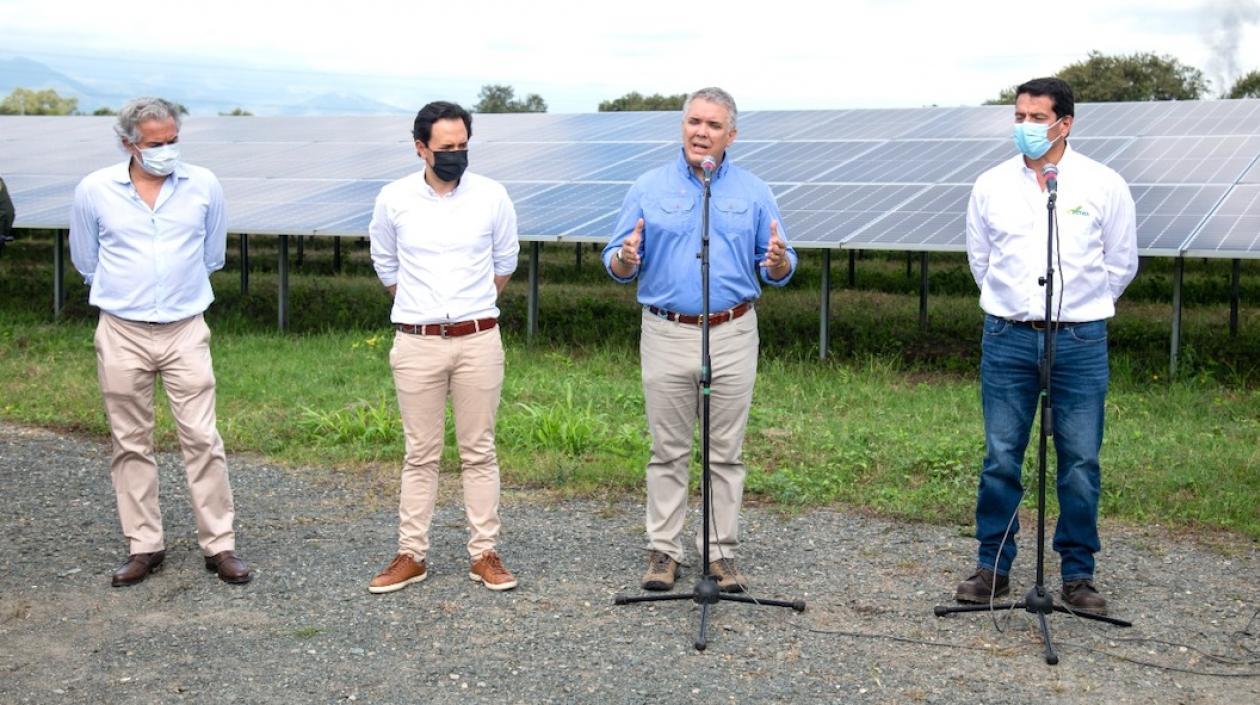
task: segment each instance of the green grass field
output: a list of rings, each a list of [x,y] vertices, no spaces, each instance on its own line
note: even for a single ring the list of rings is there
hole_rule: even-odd
[[[932,255],[928,331],[918,329],[917,267],[908,275],[904,253],[868,253],[857,262],[855,287],[847,286],[847,258],[834,257],[830,357],[818,361],[819,252],[803,251],[801,271],[788,289],[767,291],[759,310],[763,353],[745,449],[749,492],[788,509],[831,504],[869,509],[890,516],[969,526],[983,445],[977,378],[980,314],[964,257]],[[1244,262],[1239,336],[1228,333],[1229,262],[1187,262],[1180,375],[1167,379],[1172,269],[1167,261],[1149,261],[1124,298],[1111,330],[1113,378],[1103,450],[1105,517],[1199,529],[1227,529],[1260,540],[1260,315],[1260,266]],[[218,300],[207,315],[213,330],[220,426],[230,451],[256,451],[282,463],[330,465],[350,471],[397,467],[403,439],[387,361],[389,301],[371,272],[366,250],[346,241],[344,268],[333,275],[329,242],[309,243],[291,281],[291,331],[277,334],[274,242],[256,237],[251,242],[251,294],[241,297],[233,241],[227,269],[213,277]],[[642,405],[633,289],[609,282],[588,245],[578,267],[573,245],[545,247],[542,268],[540,332],[533,342],[524,341],[526,255],[502,302],[509,361],[497,435],[505,482],[583,495],[639,493],[649,445]],[[94,315],[77,275],[70,276],[70,302],[61,321],[51,321],[51,243],[47,237],[29,237],[11,245],[0,259],[0,418],[105,437],[107,428],[96,383],[92,336]],[[159,444],[176,447],[169,413],[159,410]],[[453,436],[448,432],[444,467],[457,468]]]

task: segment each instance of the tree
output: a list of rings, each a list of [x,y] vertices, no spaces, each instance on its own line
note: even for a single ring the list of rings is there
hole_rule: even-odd
[[[473,107],[473,112],[484,113],[534,112],[546,112],[548,106],[539,94],[527,94],[523,100],[516,100],[514,90],[511,86],[500,84],[488,84],[482,86],[479,96],[479,100]]]
[[[218,114],[221,116],[253,116],[253,113],[240,107],[235,107],[232,111],[228,112],[219,112]]]
[[[102,106],[93,111],[92,115],[97,116],[112,116],[117,114],[117,112],[111,108],[106,106]]]
[[[1072,86],[1076,101],[1083,102],[1154,101],[1159,100],[1196,100],[1207,94],[1208,84],[1201,70],[1184,64],[1172,56],[1155,54],[1150,52],[1110,56],[1097,51],[1090,51],[1088,59],[1063,67],[1054,75],[1068,82]],[[1014,87],[1002,91],[997,98],[985,104],[1014,104],[1016,96]]]
[[[601,102],[598,107],[598,111],[602,112],[625,111],[672,111],[681,110],[687,97],[686,93],[666,96],[658,93],[647,96],[633,91],[615,99]]]
[[[1239,78],[1234,84],[1226,97],[1235,99],[1242,98],[1260,98],[1260,69],[1251,71]]]
[[[78,99],[73,97],[62,97],[51,89],[39,91],[21,87],[17,87],[5,98],[0,103],[0,114],[15,115],[68,115],[77,114]]]

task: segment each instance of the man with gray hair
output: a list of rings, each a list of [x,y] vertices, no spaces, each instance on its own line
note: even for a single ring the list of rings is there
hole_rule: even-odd
[[[759,345],[755,302],[761,294],[761,283],[783,287],[796,269],[797,258],[780,227],[780,216],[772,191],[762,180],[732,163],[726,150],[736,139],[737,108],[729,93],[719,88],[704,88],[690,95],[683,109],[681,150],[672,161],[641,176],[626,195],[612,239],[603,252],[603,262],[614,280],[625,284],[637,279],[637,298],[642,307],[640,352],[646,411],[653,445],[646,471],[648,556],[642,588],[665,591],[673,587],[683,555],[679,538],[685,524],[692,439],[700,407],[702,295],[699,261],[706,159],[711,157],[710,284],[710,463],[714,517],[706,533],[715,557],[705,569],[725,592],[746,590],[747,581],[733,563],[745,470],[742,460],[742,445],[751,404]],[[696,550],[703,555],[706,527],[697,527]]]
[[[248,566],[235,555],[234,508],[222,440],[216,428],[215,381],[209,345],[211,335],[202,315],[213,299],[209,275],[224,266],[227,222],[221,185],[211,171],[179,161],[180,106],[159,98],[136,98],[122,107],[115,129],[128,161],[93,172],[81,181],[75,192],[69,237],[73,262],[90,287],[89,302],[101,310],[94,340],[99,378],[112,436],[111,474],[123,533],[128,542],[128,560],[111,576],[114,587],[138,584],[162,564],[165,554],[153,444],[155,379],[161,376],[180,441],[204,565],[226,583],[247,583],[253,576]]]

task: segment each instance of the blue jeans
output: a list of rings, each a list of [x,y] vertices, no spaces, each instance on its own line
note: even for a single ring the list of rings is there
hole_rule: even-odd
[[[1054,444],[1058,459],[1057,488],[1060,512],[1053,538],[1053,549],[1060,554],[1062,581],[1092,579],[1095,566],[1093,556],[1100,548],[1097,519],[1100,485],[1099,453],[1103,435],[1104,404],[1109,380],[1106,320],[1064,326],[1055,336],[1054,363],[1050,377]],[[1019,528],[1017,514],[998,558],[998,548],[1022,496],[1021,469],[1040,395],[1038,367],[1043,347],[1043,332],[986,315],[982,346],[981,391],[985,429],[986,451],[979,486],[976,513],[976,537],[979,541],[978,566],[1007,575],[1016,555],[1015,536]]]

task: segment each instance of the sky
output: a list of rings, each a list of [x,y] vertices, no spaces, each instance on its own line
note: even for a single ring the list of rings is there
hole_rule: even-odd
[[[0,55],[20,55],[50,63],[59,58],[125,57],[160,70],[210,66],[231,81],[262,82],[333,75],[362,84],[364,95],[410,109],[435,98],[473,104],[481,84],[511,84],[519,95],[539,93],[553,112],[591,112],[602,101],[633,91],[671,94],[716,84],[732,92],[741,110],[862,108],[975,105],[1028,78],[1049,74],[1095,50],[1110,54],[1156,51],[1203,70],[1218,91],[1242,73],[1260,67],[1260,0],[1058,0],[1049,3],[919,0],[804,2],[797,0],[694,2],[655,0],[610,3],[557,0],[449,0],[445,2],[237,0],[124,4],[87,0],[0,0]]]

